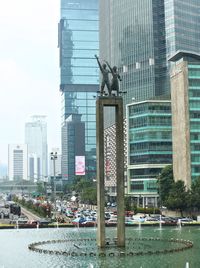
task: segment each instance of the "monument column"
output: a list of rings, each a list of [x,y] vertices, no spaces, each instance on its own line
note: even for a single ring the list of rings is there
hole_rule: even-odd
[[[104,106],[110,106],[115,107],[115,114],[116,136],[116,172],[117,194],[117,246],[121,247],[125,247],[125,219],[124,196],[124,150],[123,127],[123,101],[122,97],[117,96],[113,96],[107,97],[102,96],[97,98],[96,105],[96,128],[97,150],[97,204],[98,208],[97,227],[97,242],[98,246],[102,248],[105,247],[105,208],[104,210],[105,202],[105,194],[104,187],[105,189],[104,178],[104,120]]]
[[[104,109],[102,101],[98,100],[96,102],[96,131],[97,153],[97,207],[98,205],[97,212],[97,243],[99,247],[105,247],[105,208],[104,210],[105,202],[104,180],[104,113]]]
[[[116,165],[117,173],[116,171],[117,177],[117,244],[120,248],[125,246],[125,212],[124,191],[124,150],[123,119],[123,103],[122,98],[120,98],[116,106],[115,110],[116,134]]]

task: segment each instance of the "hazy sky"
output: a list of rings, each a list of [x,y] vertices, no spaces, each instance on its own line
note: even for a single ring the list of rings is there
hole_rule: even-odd
[[[48,139],[49,150],[53,147],[60,147],[61,97],[59,90],[59,65],[58,60],[59,52],[57,46],[57,33],[59,18],[60,0],[0,0],[0,163],[7,163],[7,149],[9,143],[24,143],[25,122],[29,121],[31,115],[47,115]]]

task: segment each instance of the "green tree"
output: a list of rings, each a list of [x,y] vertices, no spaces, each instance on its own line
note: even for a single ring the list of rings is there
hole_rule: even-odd
[[[166,201],[168,198],[170,192],[173,187],[174,184],[173,171],[172,165],[169,165],[162,169],[161,173],[158,178],[158,187],[160,198],[160,202],[162,205],[166,205]]]
[[[96,205],[97,201],[97,194],[96,183],[94,182],[90,179],[86,179],[85,177],[81,176],[77,176],[73,182],[67,187],[68,189],[68,193],[75,191],[76,195],[80,201],[85,203],[92,204]]]
[[[200,177],[194,181],[191,186],[190,198],[191,200],[191,208],[194,210],[198,209],[199,211],[200,207]]]
[[[44,184],[42,182],[38,182],[37,185],[37,192],[40,194],[44,194],[45,192]]]
[[[96,205],[97,203],[97,192],[96,187],[92,187],[94,186],[90,187],[86,187],[82,192],[80,196],[80,198],[82,202],[87,203],[92,205]]]
[[[125,210],[128,211],[132,210],[131,201],[131,197],[129,196],[125,196],[125,200],[124,198],[125,204]]]
[[[74,185],[74,187],[73,187],[75,192],[78,193],[82,193],[84,189],[89,188],[90,188],[93,183],[94,182],[92,182],[89,180],[82,177],[79,179],[77,179]]]
[[[186,188],[183,181],[178,181],[173,184],[173,185],[166,200],[166,204],[169,209],[176,210],[180,210],[180,211],[182,215],[182,211],[187,209],[188,207],[189,192],[186,191]]]

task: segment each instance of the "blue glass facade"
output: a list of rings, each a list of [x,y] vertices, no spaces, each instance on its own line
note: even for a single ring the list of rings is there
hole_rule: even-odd
[[[123,78],[121,85],[122,89],[128,93],[124,97],[124,101],[125,105],[131,102],[132,97],[137,101],[150,99],[156,96],[168,94],[170,91],[168,63],[168,58],[178,50],[182,50],[200,53],[200,18],[199,14],[200,4],[200,0],[128,0],[124,1],[118,0],[101,0],[100,21],[100,31],[101,35],[100,54],[102,58],[106,58],[110,61],[112,65],[117,65]],[[107,26],[109,28],[104,35],[104,30]]]
[[[166,54],[168,59],[178,51],[186,51],[196,53],[200,53],[200,15],[199,17],[200,1],[198,0],[165,0],[165,21],[166,43]],[[168,81],[170,74],[170,70],[173,65],[172,61],[168,66]]]
[[[81,116],[81,122],[83,122],[85,126],[85,146],[86,168],[86,177],[95,177],[96,173],[96,131],[95,96],[98,89],[99,79],[99,72],[94,54],[98,54],[99,42],[98,31],[98,0],[61,0],[61,19],[59,25],[59,36],[60,58],[60,89],[62,92],[62,126],[64,127],[66,119],[73,114],[77,114]],[[67,174],[66,163],[69,163],[70,154],[69,149],[69,145],[64,137],[66,130],[62,129],[62,151],[69,155],[64,155],[65,161],[62,161],[62,174]],[[79,140],[74,139],[74,143],[79,143]]]
[[[165,0],[165,20],[166,36],[167,58],[174,54],[178,50],[194,52],[199,53],[200,51],[200,15],[199,17],[200,1],[198,0]]]
[[[169,89],[166,83],[166,72],[167,68],[166,55],[164,10],[164,0],[137,0],[131,1],[111,0],[109,10],[107,7],[107,3],[104,3],[105,12],[109,12],[111,29],[110,32],[110,60],[112,64],[118,66],[122,76],[121,89],[127,92],[124,96],[124,105],[130,103],[133,97],[136,101],[143,101],[169,92]],[[100,51],[100,55],[105,58],[107,52]],[[105,43],[108,41],[106,38],[100,41]],[[106,44],[101,46],[105,51]]]

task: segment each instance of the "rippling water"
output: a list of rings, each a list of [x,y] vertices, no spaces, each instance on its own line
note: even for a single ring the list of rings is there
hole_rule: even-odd
[[[96,228],[82,228],[78,229],[74,228],[46,229],[31,229],[9,230],[0,230],[0,268],[53,268],[65,267],[84,268],[95,268],[99,267],[104,268],[110,267],[115,268],[126,268],[130,267],[139,268],[185,268],[186,261],[190,263],[190,268],[200,268],[200,227],[184,227],[180,230],[173,227],[166,227],[161,230],[151,227],[145,227],[140,231],[135,227],[128,227],[126,230],[126,237],[138,238],[139,237],[158,237],[164,239],[173,238],[191,240],[194,242],[193,248],[188,250],[176,253],[153,255],[149,255],[129,257],[96,257],[80,256],[76,257],[68,256],[42,254],[29,250],[28,246],[30,243],[49,240],[66,239],[95,238],[96,236]],[[116,237],[116,228],[106,228],[106,237]],[[51,245],[52,249],[61,248],[61,250],[66,250],[65,245],[61,244],[59,246]],[[156,246],[153,242],[148,241],[145,245],[147,248]],[[74,251],[76,250],[76,246],[80,247],[85,247],[85,243],[78,242],[74,247]],[[160,244],[155,247],[161,248],[165,246],[162,241]],[[92,250],[92,245],[87,245],[87,250],[91,248]],[[44,248],[48,248],[47,244]],[[73,248],[73,244],[69,246]]]

